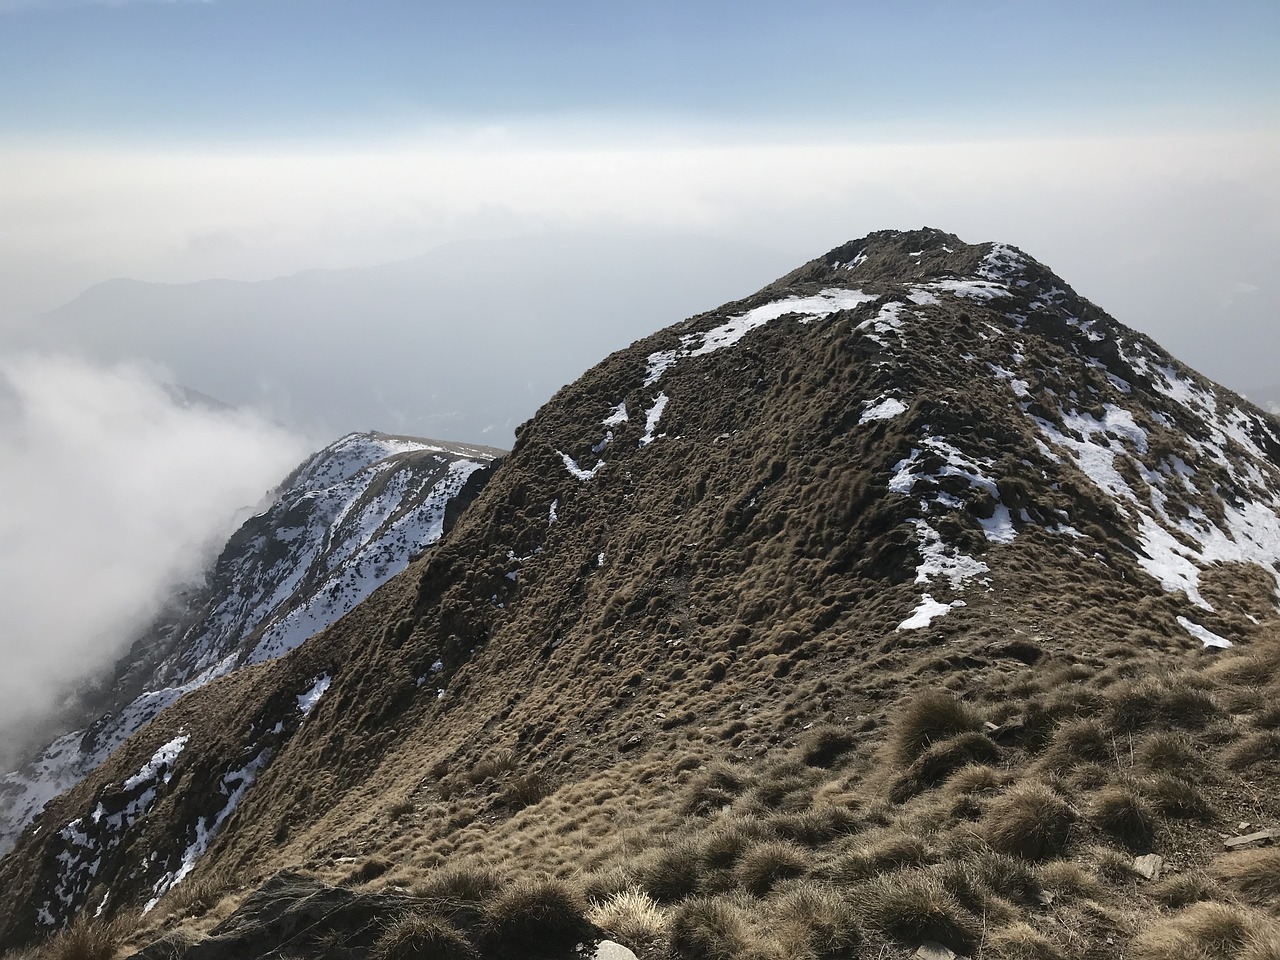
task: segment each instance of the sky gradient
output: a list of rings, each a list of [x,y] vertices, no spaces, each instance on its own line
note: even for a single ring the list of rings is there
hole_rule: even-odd
[[[48,311],[112,276],[176,283],[219,277],[258,281],[307,269],[364,266],[415,256],[449,242],[574,230],[693,234],[775,250],[780,271],[872,229],[938,226],[974,242],[996,239],[1022,246],[1108,309],[1235,386],[1255,386],[1263,347],[1280,349],[1275,265],[1280,254],[1280,3],[1239,0],[1224,3],[971,0],[641,3],[373,0],[0,0],[0,320]],[[1230,344],[1211,327],[1240,339],[1271,327],[1271,341],[1238,345],[1242,374],[1232,382]]]
[[[489,0],[465,4],[409,0],[0,0],[0,131],[23,136],[220,139],[413,134],[426,125],[563,117],[619,122],[634,118],[685,124],[810,126],[848,131],[861,125],[1051,131],[1064,124],[1093,131],[1276,121],[1280,6],[1272,2],[1026,2],[1022,0],[875,2],[715,0],[610,4]]]

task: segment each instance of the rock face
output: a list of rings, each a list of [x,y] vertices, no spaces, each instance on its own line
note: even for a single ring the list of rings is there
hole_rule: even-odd
[[[1077,295],[1048,269],[1014,248],[928,231],[876,233],[833,250],[746,299],[694,317],[611,356],[549,400],[448,534],[358,607],[288,655],[239,669],[178,700],[71,791],[52,802],[0,866],[0,887],[13,907],[0,925],[0,942],[21,942],[82,912],[158,904],[195,874],[253,887],[287,864],[336,879],[349,858],[388,858],[388,889],[445,864],[508,864],[533,874],[620,870],[681,909],[673,936],[698,936],[698,883],[680,885],[659,854],[670,836],[729,811],[780,839],[763,874],[729,860],[708,865],[705,883],[734,883],[755,898],[808,869],[795,849],[839,842],[856,813],[876,830],[964,764],[989,768],[989,780],[949,806],[915,813],[915,825],[956,818],[958,839],[1002,781],[997,765],[1031,764],[1058,722],[1086,718],[1111,701],[1083,695],[1061,716],[1028,699],[1033,669],[1060,698],[1138,654],[1175,663],[1274,631],[1280,558],[1280,427],[1274,419],[1196,374]],[[962,696],[982,688],[1000,702],[984,715],[953,709],[945,745],[926,731],[898,748],[905,770],[881,790],[883,732],[899,700],[946,685]],[[1095,828],[1042,784],[1023,796],[1061,819],[1060,847]],[[960,922],[901,933],[967,953],[976,943],[974,929]],[[717,936],[751,924],[719,904]],[[754,764],[769,764],[749,802],[742,799]]]
[[[313,455],[285,480],[270,507],[245,523],[226,544],[206,582],[139,639],[117,667],[112,703],[89,727],[58,738],[20,769],[0,778],[0,855],[8,849],[20,831],[52,797],[72,787],[120,745],[180,697],[240,667],[281,656],[346,613],[408,564],[410,556],[434,542],[479,488],[499,453],[493,449],[374,434],[351,434]]]

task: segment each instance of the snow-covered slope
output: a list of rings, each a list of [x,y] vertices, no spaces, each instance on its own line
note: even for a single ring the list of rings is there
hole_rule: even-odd
[[[248,521],[230,538],[204,588],[193,593],[180,616],[152,629],[121,663],[120,705],[87,728],[60,736],[25,766],[0,778],[0,854],[6,852],[21,829],[53,797],[77,783],[123,742],[181,696],[241,666],[281,656],[353,608],[381,584],[404,568],[412,556],[442,536],[448,508],[475,476],[499,456],[494,449],[369,433],[348,435],[315,454],[286,479],[272,507]]]

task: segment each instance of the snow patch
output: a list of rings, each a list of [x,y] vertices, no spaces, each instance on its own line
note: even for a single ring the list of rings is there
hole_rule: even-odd
[[[982,561],[962,553],[955,547],[944,542],[939,532],[922,519],[910,521],[916,526],[917,546],[922,561],[917,567],[916,584],[929,584],[939,577],[945,578],[953,591],[961,591],[967,582],[990,572],[990,568]]]
[[[884,399],[865,408],[859,420],[859,426],[875,421],[892,419],[905,412],[909,408],[899,399],[893,397]]]
[[[860,290],[828,288],[813,296],[803,297],[795,296],[763,305],[731,318],[726,322],[705,332],[683,335],[680,348],[655,352],[649,356],[645,387],[653,385],[673,366],[681,359],[705,355],[735,345],[750,331],[771,321],[787,315],[798,315],[803,323],[841,311],[853,309],[860,304],[877,300],[878,296],[865,294]]]
[[[585,470],[580,467],[577,461],[562,451],[556,451],[562,459],[565,467],[572,476],[582,481],[591,481],[605,465],[605,461],[601,460],[590,470]]]
[[[1180,615],[1176,621],[1192,636],[1201,641],[1204,647],[1220,648],[1224,649],[1233,646],[1230,641],[1210,631],[1206,628]]]
[[[159,748],[148,762],[134,775],[126,780],[123,785],[125,790],[132,790],[149,780],[154,780],[162,768],[164,770],[163,781],[167,784],[171,777],[174,763],[191,738],[187,735],[180,735]]]
[[[659,438],[654,432],[669,400],[664,392],[658,395],[651,406],[646,412],[646,432],[639,441],[638,447],[643,448]]]
[[[327,673],[316,679],[311,688],[301,694],[297,695],[297,705],[304,718],[310,714],[320,699],[328,691],[332,677]]]
[[[967,279],[945,279],[923,285],[924,290],[934,290],[950,294],[954,296],[986,302],[996,298],[1010,296],[1008,288],[1002,283],[983,280]]]
[[[966,605],[963,600],[955,600],[948,604],[936,601],[928,594],[924,594],[919,605],[914,609],[910,617],[903,621],[896,627],[896,631],[917,630],[929,626],[933,620],[948,613],[954,608]]]
[[[195,836],[184,852],[181,863],[177,869],[160,877],[153,889],[155,895],[143,908],[143,914],[150,912],[164,895],[180,883],[194,868],[200,857],[205,853],[227,819],[235,810],[256,777],[271,759],[272,751],[267,747],[243,767],[225,774],[219,784],[219,790],[227,800],[211,821],[204,817],[199,818],[194,829]]]

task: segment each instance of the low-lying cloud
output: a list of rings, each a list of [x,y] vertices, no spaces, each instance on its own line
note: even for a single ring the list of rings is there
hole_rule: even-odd
[[[147,372],[127,367],[104,368],[59,356],[23,353],[0,360],[0,658],[0,761],[8,762],[22,739],[83,680],[116,660],[176,586],[198,577],[232,529],[306,453],[301,440],[249,413],[186,403]]]

